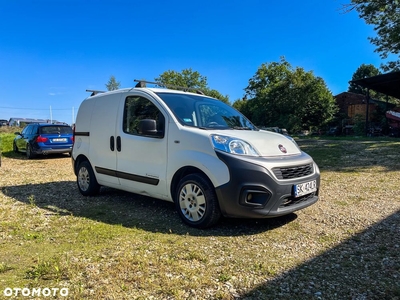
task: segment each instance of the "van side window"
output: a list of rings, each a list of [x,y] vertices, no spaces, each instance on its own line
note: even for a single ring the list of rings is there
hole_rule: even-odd
[[[159,138],[164,136],[165,123],[165,119],[163,115],[157,107],[149,100],[143,97],[139,96],[130,96],[125,99],[123,122],[123,131],[128,134],[138,135],[142,135]],[[154,120],[156,124],[156,130],[151,134],[142,134],[140,120]]]

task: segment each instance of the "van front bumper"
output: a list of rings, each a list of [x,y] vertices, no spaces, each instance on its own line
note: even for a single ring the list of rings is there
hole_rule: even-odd
[[[310,157],[306,163],[313,163],[313,172],[306,176],[296,178],[279,180],[264,166],[260,163],[260,159],[243,159],[239,158],[235,155],[217,151],[217,156],[227,165],[230,175],[230,181],[216,188],[216,192],[222,214],[228,217],[255,218],[265,218],[276,217],[288,214],[307,207],[318,201],[319,188],[320,184],[320,174],[317,166]],[[316,180],[317,191],[298,197],[294,197],[294,185],[308,182]],[[301,163],[293,159],[294,166]],[[279,159],[277,166],[279,166]]]

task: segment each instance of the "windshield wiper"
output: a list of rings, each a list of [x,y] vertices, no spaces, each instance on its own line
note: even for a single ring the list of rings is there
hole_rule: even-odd
[[[233,126],[234,127],[230,127],[233,129],[238,130],[252,130],[252,128],[248,127]]]

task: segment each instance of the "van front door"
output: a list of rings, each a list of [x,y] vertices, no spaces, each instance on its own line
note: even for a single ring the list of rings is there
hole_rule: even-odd
[[[122,123],[117,128],[117,174],[120,180],[120,184],[133,192],[158,198],[167,198],[168,196],[166,181],[167,159],[167,142],[166,129],[168,122],[166,122],[167,114],[163,112],[162,108],[146,97],[138,95],[132,95],[125,98],[123,110],[121,108],[120,113],[123,114]]]

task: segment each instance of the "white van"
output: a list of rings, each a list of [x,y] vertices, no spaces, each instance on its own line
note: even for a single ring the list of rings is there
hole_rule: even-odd
[[[141,81],[136,87],[95,94],[84,100],[79,109],[74,130],[74,144],[72,154],[73,169],[77,177],[77,185],[83,195],[92,196],[99,192],[101,185],[174,202],[183,221],[192,227],[205,228],[214,225],[222,215],[229,217],[260,218],[281,216],[310,206],[318,200],[320,177],[319,168],[310,156],[301,151],[293,139],[284,135],[258,129],[247,118],[230,106],[218,100],[200,94],[164,88],[147,88]]]

